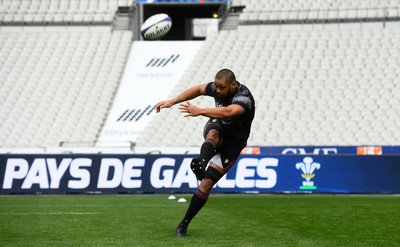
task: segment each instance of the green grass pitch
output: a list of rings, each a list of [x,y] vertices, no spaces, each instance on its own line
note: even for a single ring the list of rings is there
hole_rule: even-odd
[[[342,195],[225,195],[212,194],[204,208],[193,220],[188,230],[188,238],[175,238],[175,229],[185,212],[190,200],[191,195],[177,195],[177,199],[184,196],[189,202],[180,203],[175,200],[167,200],[168,195],[78,195],[44,196],[0,196],[0,246],[169,246],[331,246],[400,246],[400,197],[396,195],[369,195],[365,196]]]

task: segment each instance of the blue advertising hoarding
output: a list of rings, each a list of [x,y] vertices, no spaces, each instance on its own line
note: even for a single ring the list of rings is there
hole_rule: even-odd
[[[253,154],[274,155],[286,154],[307,155],[323,155],[346,154],[369,155],[399,154],[400,154],[400,146],[374,146],[371,145],[367,146],[260,146],[248,147],[243,150],[243,153]]]
[[[191,172],[189,165],[193,156],[187,155],[75,155],[0,155],[0,194],[40,193],[47,194],[74,193],[185,193],[195,191],[198,185],[195,175]],[[390,155],[278,155],[271,156],[261,155],[241,155],[236,163],[227,174],[219,182],[212,191],[222,193],[242,193],[247,192],[270,193],[400,193],[400,156]]]

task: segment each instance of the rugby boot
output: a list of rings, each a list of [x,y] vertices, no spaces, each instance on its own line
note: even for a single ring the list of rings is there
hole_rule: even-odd
[[[187,235],[187,226],[184,225],[180,223],[176,229],[176,237],[186,237]]]

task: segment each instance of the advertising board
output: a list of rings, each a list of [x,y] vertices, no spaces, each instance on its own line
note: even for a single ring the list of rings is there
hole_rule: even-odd
[[[25,193],[36,194],[89,193],[184,193],[196,191],[198,182],[189,167],[193,155],[83,155],[2,155],[0,163],[0,194],[14,194]],[[222,193],[244,193],[248,192],[257,193],[400,193],[400,156],[378,155],[367,155],[363,156],[353,155],[278,155],[274,156],[256,155],[241,155],[234,166],[218,183],[213,190]]]

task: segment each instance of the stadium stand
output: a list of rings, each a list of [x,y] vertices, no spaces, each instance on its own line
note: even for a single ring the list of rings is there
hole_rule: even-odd
[[[43,148],[60,146],[63,141],[71,142],[78,146],[92,146],[104,122],[120,80],[131,45],[132,31],[113,31],[112,22],[119,6],[129,6],[132,1],[122,0],[111,1],[101,0],[60,0],[56,1],[42,0],[25,1],[17,0],[2,0],[0,6],[0,88],[1,92],[0,103],[0,147],[20,148],[39,147]]]
[[[55,0],[33,0],[29,1],[21,0],[2,0],[0,7],[0,21],[2,24],[41,23],[51,23],[49,24],[60,23],[111,23],[114,17],[118,6],[129,6],[134,1],[130,0]]]
[[[286,1],[234,0],[233,6],[244,6],[237,29],[208,33],[202,48],[170,96],[174,96],[191,85],[212,80],[216,71],[223,67],[232,68],[239,80],[251,88],[255,95],[258,107],[252,134],[249,140],[249,145],[398,145],[400,139],[399,118],[400,89],[398,82],[400,75],[400,30],[399,26],[379,23],[362,24],[366,22],[380,21],[384,18],[394,21],[400,16],[398,1],[333,0],[329,1],[292,0]],[[59,146],[61,142],[74,142],[78,146],[89,146],[94,144],[104,122],[120,80],[131,45],[132,31],[112,31],[111,24],[118,6],[128,6],[131,0],[60,0],[56,1],[44,0],[25,1],[19,0],[2,0],[0,8],[0,147],[46,147]],[[198,146],[202,140],[201,131],[205,122],[204,118],[182,118],[177,110],[158,113],[136,142],[136,146]],[[201,98],[194,102],[203,106],[213,106],[211,98]],[[296,25],[264,25],[289,22],[296,20]],[[333,24],[319,24],[319,20],[326,23],[329,18]],[[56,27],[47,27],[49,23],[60,25]],[[349,25],[342,22],[358,20]]]
[[[171,95],[175,95],[193,82],[203,82],[208,79],[212,80],[214,72],[223,66],[231,67],[237,73],[238,79],[252,89],[257,100],[258,109],[253,133],[248,142],[254,145],[354,145],[374,143],[390,145],[398,143],[400,136],[396,123],[400,116],[396,105],[400,100],[398,83],[400,62],[399,44],[400,30],[387,28],[299,30],[281,28],[277,29],[228,31],[222,31],[218,34],[208,36],[204,45],[177,88]],[[163,115],[149,125],[142,137],[138,141],[137,145],[174,145],[195,144],[201,141],[201,129],[203,120],[177,121],[179,112],[169,111],[164,119],[174,119],[174,125],[168,122],[162,122]],[[147,136],[164,136],[165,131],[167,138],[147,138]]]
[[[245,6],[240,17],[241,24],[252,23],[261,23],[304,22],[345,22],[358,20],[361,21],[366,21],[370,19],[379,20],[399,19],[400,15],[400,8],[398,0],[385,0],[381,1],[367,0],[328,0],[324,1],[302,0],[253,0],[249,1],[243,0],[233,0],[233,6]]]
[[[23,29],[14,28],[1,30],[0,35],[1,44],[0,57],[0,74],[1,78],[0,117],[2,123],[0,127],[0,142],[3,147],[34,147],[59,146],[60,142],[67,140],[77,142],[91,142],[95,141],[111,103],[119,82],[130,47],[132,33],[125,31],[114,31],[97,29],[61,28],[38,28],[28,27]]]

